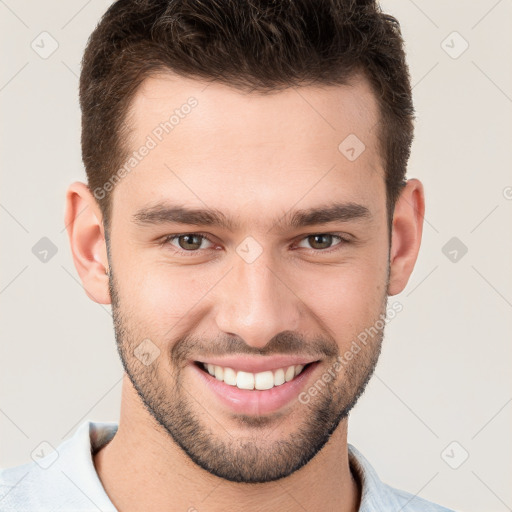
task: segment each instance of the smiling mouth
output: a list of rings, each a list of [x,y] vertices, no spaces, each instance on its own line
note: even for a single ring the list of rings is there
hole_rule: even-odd
[[[255,373],[234,370],[233,368],[195,361],[194,364],[202,371],[208,373],[217,380],[231,386],[246,390],[268,390],[282,385],[293,380],[307,368],[312,365],[317,363],[317,361],[303,365],[293,365],[271,370]]]

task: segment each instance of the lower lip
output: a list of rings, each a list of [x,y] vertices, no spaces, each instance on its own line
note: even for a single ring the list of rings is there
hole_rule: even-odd
[[[246,390],[226,384],[200,369],[195,363],[191,364],[193,369],[199,377],[222,403],[236,413],[252,415],[262,415],[274,412],[297,399],[302,390],[306,385],[307,380],[318,364],[318,362],[312,363],[297,376],[293,380],[267,390]]]

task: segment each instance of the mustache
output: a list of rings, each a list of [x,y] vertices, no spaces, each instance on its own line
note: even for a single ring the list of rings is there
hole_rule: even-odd
[[[217,357],[239,355],[257,355],[261,356],[280,355],[300,355],[317,359],[335,357],[339,356],[339,349],[335,340],[327,337],[316,337],[312,339],[307,339],[299,333],[291,331],[283,331],[275,336],[262,348],[253,347],[246,344],[240,336],[222,335],[210,340],[192,335],[188,335],[178,340],[171,349],[171,356],[173,361],[184,361],[194,359],[194,355],[200,355],[204,357]]]

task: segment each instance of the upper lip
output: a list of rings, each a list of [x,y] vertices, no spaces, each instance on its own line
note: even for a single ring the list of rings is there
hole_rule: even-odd
[[[268,357],[262,356],[257,357],[251,356],[239,356],[222,357],[198,359],[196,361],[207,364],[211,364],[234,369],[236,371],[243,371],[251,373],[257,373],[265,371],[273,371],[278,369],[296,365],[305,365],[319,360],[301,356],[292,356],[284,355]]]

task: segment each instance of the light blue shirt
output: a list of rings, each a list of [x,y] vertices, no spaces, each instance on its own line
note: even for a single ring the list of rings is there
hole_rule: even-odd
[[[34,453],[34,461],[21,465],[0,470],[0,512],[117,512],[105,491],[95,469],[92,454],[112,439],[117,430],[118,424],[114,422],[94,422],[89,420],[83,422],[72,437],[61,443],[55,451],[45,454],[44,448]],[[360,512],[454,512],[409,493],[392,488],[381,481],[370,464],[356,448],[348,444],[350,466],[358,477],[362,488]]]

